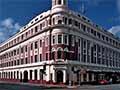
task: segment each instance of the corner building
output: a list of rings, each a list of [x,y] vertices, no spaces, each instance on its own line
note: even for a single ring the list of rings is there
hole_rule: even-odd
[[[99,26],[83,15],[68,9],[68,1],[66,0],[52,0],[52,8],[46,12],[44,12],[41,14],[37,16],[26,25],[20,29],[20,31],[16,34],[4,42],[0,44],[0,80],[3,81],[25,82],[32,83],[43,83],[68,84],[72,83],[79,84],[84,82],[88,82],[97,81],[101,79],[105,79],[109,80],[111,77],[115,81],[119,79],[120,79],[120,39],[116,37]]]

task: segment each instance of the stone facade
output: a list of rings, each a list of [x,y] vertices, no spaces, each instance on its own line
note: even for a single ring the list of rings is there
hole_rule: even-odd
[[[89,82],[96,81],[101,79],[105,79],[110,80],[108,79],[113,78],[115,80],[120,79],[120,40],[115,38],[111,33],[105,31],[99,26],[90,21],[88,18],[83,15],[68,9],[68,4],[67,0],[52,0],[52,6],[51,10],[48,11],[41,14],[37,16],[27,24],[27,25],[20,29],[20,32],[19,32],[15,35],[6,41],[0,44],[0,80],[20,82],[38,83],[42,83],[67,84],[76,83],[74,84],[79,84],[83,82]]]

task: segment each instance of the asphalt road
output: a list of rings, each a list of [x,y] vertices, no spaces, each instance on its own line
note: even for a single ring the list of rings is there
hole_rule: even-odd
[[[79,88],[75,89],[59,89],[55,88],[47,89],[41,87],[35,86],[19,85],[11,84],[0,84],[0,90],[120,90],[120,84],[106,85],[90,86],[80,86]]]

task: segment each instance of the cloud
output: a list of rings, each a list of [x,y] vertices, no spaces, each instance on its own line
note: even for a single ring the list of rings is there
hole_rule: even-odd
[[[20,27],[21,27],[19,23],[15,22],[12,18],[8,18],[2,21],[0,21],[0,42],[1,42],[7,39],[14,34],[19,31]]]
[[[120,25],[118,26],[114,26],[110,29],[108,31],[115,35],[118,35],[116,36],[120,37]]]
[[[120,0],[117,0],[117,8],[120,15]]]

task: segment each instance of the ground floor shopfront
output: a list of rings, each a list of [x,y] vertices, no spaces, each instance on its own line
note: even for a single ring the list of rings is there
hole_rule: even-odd
[[[103,79],[110,80],[110,78],[111,78],[116,81],[116,80],[120,79],[120,72],[112,70],[111,68],[111,70],[95,66],[90,66],[77,64],[73,63],[69,63],[57,62],[58,63],[46,64],[42,65],[38,65],[31,67],[14,68],[10,69],[2,69],[0,72],[0,80],[9,81],[20,82],[33,83],[37,83],[43,84],[47,83],[56,84],[70,84],[68,85],[76,84],[80,84],[84,82],[90,82],[97,81]]]

